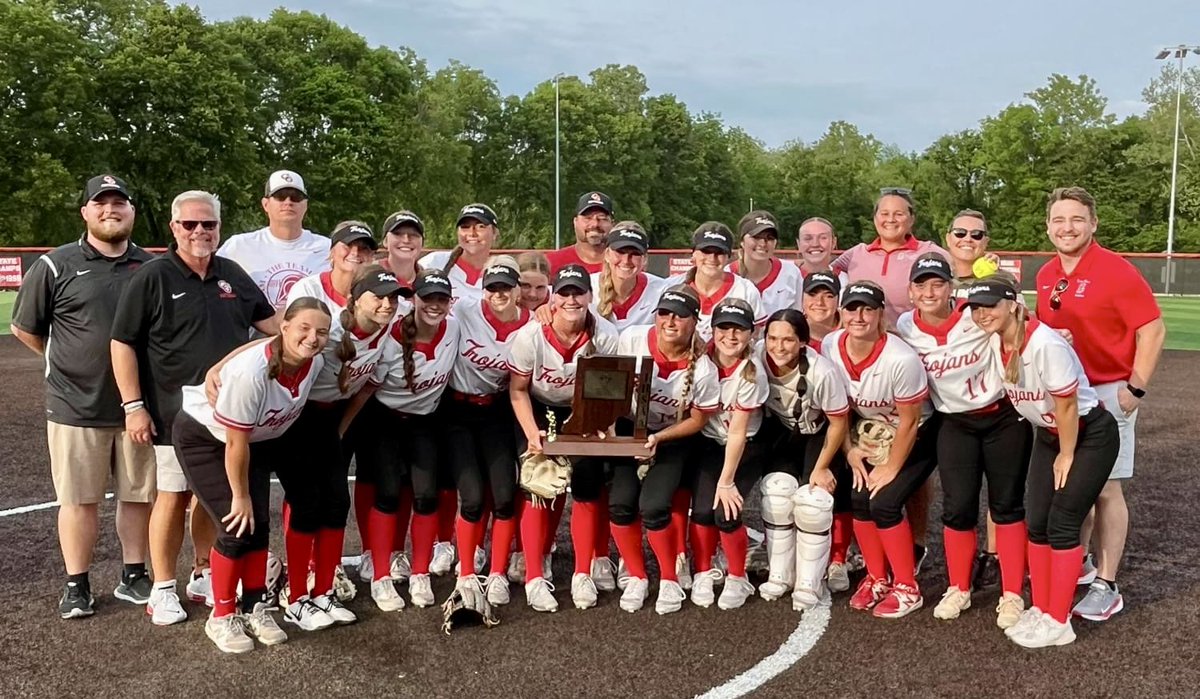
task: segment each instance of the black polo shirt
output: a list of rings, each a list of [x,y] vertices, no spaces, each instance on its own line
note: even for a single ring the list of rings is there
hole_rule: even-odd
[[[181,387],[202,383],[206,372],[230,351],[245,343],[252,324],[273,317],[274,310],[261,290],[236,262],[214,254],[204,276],[197,275],[177,254],[177,246],[172,244],[164,255],[144,265],[133,277],[121,298],[111,330],[111,338],[134,347],[138,356],[139,378],[142,395],[157,430],[156,444],[169,445],[172,424],[181,406]]]
[[[112,370],[109,345],[112,323],[120,296],[136,270],[152,259],[152,255],[131,243],[122,257],[106,258],[87,242],[86,235],[79,240],[56,248],[35,261],[25,275],[13,309],[12,323],[22,331],[48,339],[46,346],[46,412],[49,422],[86,427],[119,427],[125,422]]]

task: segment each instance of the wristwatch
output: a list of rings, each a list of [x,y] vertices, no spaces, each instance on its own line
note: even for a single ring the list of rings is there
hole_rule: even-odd
[[[1127,384],[1127,390],[1135,397],[1139,399],[1144,398],[1146,394],[1146,390],[1143,388],[1139,388],[1135,387],[1131,384]]]

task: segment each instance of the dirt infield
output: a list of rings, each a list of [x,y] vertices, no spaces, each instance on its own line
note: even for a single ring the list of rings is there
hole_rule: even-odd
[[[513,604],[500,610],[502,624],[493,630],[467,629],[448,637],[439,632],[440,611],[411,609],[387,616],[375,610],[364,585],[350,607],[361,616],[358,624],[308,635],[287,625],[289,643],[236,657],[221,655],[203,635],[204,608],[184,603],[192,618],[181,626],[153,627],[142,611],[111,597],[120,565],[111,501],[103,507],[102,532],[92,576],[98,614],[87,620],[63,621],[54,613],[63,577],[52,508],[0,517],[0,537],[7,554],[0,563],[0,588],[4,593],[0,696],[297,696],[470,696],[561,697],[694,696],[724,684],[776,651],[801,621],[786,604],[753,600],[734,613],[685,605],[681,613],[659,618],[649,606],[633,616],[619,610],[615,594],[602,594],[599,608],[580,613],[569,605],[570,543],[564,521],[553,569],[561,611],[549,616],[529,611],[520,588],[513,586]],[[818,696],[1194,696],[1200,684],[1200,661],[1193,639],[1200,624],[1200,540],[1193,503],[1200,502],[1193,441],[1200,410],[1193,387],[1198,354],[1168,352],[1139,421],[1138,475],[1128,486],[1132,527],[1121,581],[1127,609],[1104,625],[1076,621],[1077,643],[1058,650],[1026,651],[1008,642],[994,625],[995,594],[976,596],[974,607],[955,622],[937,622],[930,611],[946,587],[938,531],[921,582],[928,606],[902,621],[881,621],[848,609],[845,595],[835,596],[830,624],[811,651],[759,689],[754,696],[789,697],[808,692]],[[6,381],[0,421],[0,511],[52,500],[43,415],[41,362],[10,337],[0,337],[0,364]],[[435,579],[435,592],[442,600],[453,582]],[[357,533],[351,523],[346,552],[357,552]]]

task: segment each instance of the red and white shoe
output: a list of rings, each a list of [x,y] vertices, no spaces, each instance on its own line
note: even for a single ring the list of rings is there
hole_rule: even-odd
[[[877,604],[886,596],[890,589],[890,583],[884,578],[873,578],[868,574],[862,580],[849,602],[850,608],[858,610],[869,610]]]
[[[904,617],[910,613],[919,609],[923,606],[923,599],[918,588],[914,586],[899,583],[892,586],[890,591],[874,608],[873,613],[874,617],[891,619]]]

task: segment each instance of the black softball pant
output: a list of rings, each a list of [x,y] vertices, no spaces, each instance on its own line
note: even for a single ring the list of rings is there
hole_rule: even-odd
[[[691,521],[702,526],[716,526],[721,532],[730,533],[742,525],[742,510],[732,519],[727,518],[723,507],[713,508],[718,481],[724,466],[726,447],[707,437],[702,437],[697,444],[691,487],[693,495],[691,514]],[[747,440],[734,477],[735,486],[744,499],[750,494],[762,474],[761,470],[767,450],[766,445],[756,439],[757,435]]]
[[[769,412],[764,418],[762,427],[756,438],[765,440],[766,444],[762,475],[778,472],[790,474],[803,486],[807,484],[823,449],[828,429],[828,422],[814,434],[806,434],[790,430]],[[839,446],[829,467],[836,480],[833,495],[835,513],[852,512],[853,475]]]
[[[289,526],[297,532],[308,534],[323,529],[345,529],[351,504],[348,478],[350,451],[344,448],[338,430],[347,401],[320,403],[309,401],[294,424],[281,437],[290,453],[301,455],[296,465],[297,477],[314,482],[318,486],[287,495],[290,512]]]
[[[384,412],[378,414],[378,428],[372,435],[375,446],[373,459],[377,467],[375,475],[376,495],[375,508],[385,514],[396,514],[399,508],[400,492],[404,487],[411,486],[413,494],[413,512],[419,515],[434,515],[438,508],[438,492],[442,483],[450,483],[449,489],[453,489],[451,469],[439,467],[439,459],[442,455],[439,447],[441,428],[436,414],[420,415],[396,412],[380,405]]]
[[[1059,452],[1059,441],[1057,435],[1042,427],[1036,428],[1029,471],[1026,511],[1029,541],[1035,544],[1049,544],[1053,550],[1068,550],[1080,545],[1080,530],[1084,519],[1095,503],[1111,472],[1120,450],[1120,436],[1115,418],[1101,406],[1097,406],[1081,419],[1074,458],[1064,488],[1054,490],[1053,463]]]
[[[937,436],[940,420],[939,415],[935,412],[918,430],[916,441],[906,461],[892,482],[880,490],[872,497],[865,484],[861,490],[857,489],[852,490],[852,502],[854,518],[860,521],[873,521],[880,530],[900,525],[904,518],[904,507],[909,498],[920,488],[936,468],[937,450]],[[874,468],[867,464],[868,473]]]
[[[659,444],[653,461],[644,480],[639,480],[637,473],[639,462],[631,458],[615,459],[609,499],[610,522],[622,526],[634,524],[640,512],[644,528],[649,531],[657,531],[665,529],[670,525],[672,498],[681,485],[692,482],[691,470],[694,466],[694,459],[704,438],[700,434]]]
[[[608,480],[608,462],[600,457],[572,458],[572,470],[570,484],[572,500],[582,502],[593,502],[598,501]],[[572,410],[570,406],[548,406],[531,399],[535,421],[541,431],[545,431],[549,423],[548,412],[555,416],[557,430],[561,430]],[[527,438],[514,416],[513,422],[516,439],[517,453],[524,453],[528,446]]]
[[[460,497],[460,514],[466,522],[476,523],[482,519],[486,497],[490,493],[495,517],[504,521],[514,516],[517,485],[517,453],[513,428],[515,420],[507,394],[494,395],[491,404],[481,405],[456,398],[451,394],[446,394],[439,408],[444,431],[443,444]]]
[[[977,527],[979,496],[983,478],[986,474],[988,505],[993,521],[999,525],[1017,523],[1025,518],[1024,497],[1033,430],[1027,421],[1023,421],[1007,399],[999,401],[993,411],[985,413],[943,414],[937,441],[937,460],[943,493],[943,524],[948,528],[960,531],[972,531]]]

